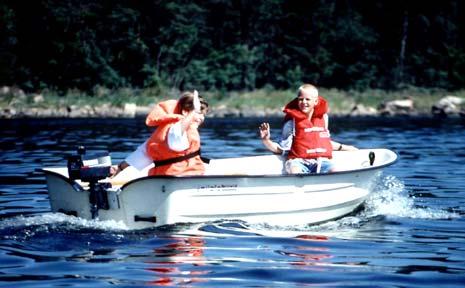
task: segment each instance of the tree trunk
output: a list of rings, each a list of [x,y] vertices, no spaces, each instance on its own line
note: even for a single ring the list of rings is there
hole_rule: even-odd
[[[408,11],[404,11],[404,12],[402,28],[402,33],[399,58],[398,66],[397,83],[400,84],[404,83],[404,71],[405,53],[408,35],[408,26],[409,22]]]

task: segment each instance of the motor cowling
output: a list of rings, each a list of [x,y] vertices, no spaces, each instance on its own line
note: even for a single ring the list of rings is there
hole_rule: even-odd
[[[108,152],[104,152],[90,155],[86,154],[86,150],[84,146],[78,146],[76,155],[69,155],[67,161],[68,175],[71,180],[80,180],[84,182],[96,182],[102,179],[104,179],[110,176],[111,158]]]

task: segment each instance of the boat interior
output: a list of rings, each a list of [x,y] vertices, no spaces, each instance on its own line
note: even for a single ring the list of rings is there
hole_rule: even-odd
[[[221,175],[240,175],[244,176],[255,175],[281,175],[284,173],[283,169],[285,158],[280,155],[262,155],[258,156],[252,156],[232,158],[216,159],[211,159],[206,166],[206,176]],[[380,166],[395,161],[398,156],[393,152],[386,149],[360,149],[362,150],[348,152],[344,151],[335,151],[333,154],[333,159],[336,171],[349,171]],[[141,171],[130,166],[113,178],[102,180],[112,183],[113,187],[121,186],[132,180],[147,176],[150,166]],[[65,166],[62,168],[47,168],[45,169],[62,175],[68,178],[68,172]],[[78,180],[78,183],[85,187],[87,183],[83,183]]]

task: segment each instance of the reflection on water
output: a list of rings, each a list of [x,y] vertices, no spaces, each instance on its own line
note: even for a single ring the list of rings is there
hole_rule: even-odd
[[[147,261],[150,265],[146,269],[154,273],[156,277],[156,279],[147,283],[154,285],[169,286],[189,285],[187,284],[206,282],[208,278],[199,278],[211,272],[207,270],[198,270],[198,266],[206,265],[206,259],[204,256],[204,251],[205,241],[200,237],[172,237],[173,242],[160,247],[155,248],[152,261]]]
[[[238,287],[317,286],[371,286],[420,287],[435,285],[461,287],[465,280],[465,235],[463,231],[465,210],[464,124],[460,121],[446,120],[442,122],[420,119],[388,119],[356,122],[352,119],[331,119],[332,136],[335,140],[361,147],[385,147],[396,151],[400,157],[398,162],[384,171],[384,175],[362,210],[341,219],[314,226],[303,225],[271,226],[266,223],[252,225],[239,221],[218,221],[213,223],[183,224],[139,231],[128,230],[122,223],[90,221],[51,212],[44,179],[35,169],[45,166],[63,166],[66,155],[73,153],[78,143],[93,151],[109,150],[115,163],[121,160],[148,137],[150,132],[141,119],[121,120],[35,120],[1,121],[0,140],[0,267],[0,287],[98,287],[116,285],[127,287],[164,286]],[[253,155],[267,153],[258,139],[256,128],[263,119],[243,119],[227,120],[209,119],[201,131],[204,155],[211,158]],[[267,119],[272,122],[273,135],[279,135],[280,119]]]
[[[309,265],[312,269],[316,266],[323,266],[324,260],[332,257],[330,253],[330,249],[327,247],[310,246],[302,246],[290,247],[286,250],[285,250],[279,252],[287,256],[291,258],[295,258],[295,260],[288,262],[292,265],[298,266],[302,269],[308,268]],[[304,240],[309,241],[310,245],[312,241],[327,241],[330,239],[326,236],[312,235],[299,235],[295,238]]]

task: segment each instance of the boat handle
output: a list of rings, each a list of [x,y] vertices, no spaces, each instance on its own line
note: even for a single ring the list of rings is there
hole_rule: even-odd
[[[143,216],[135,215],[134,217],[134,221],[137,222],[141,221],[144,222],[151,222],[156,223],[156,216],[149,216],[145,217]]]

